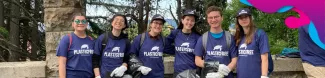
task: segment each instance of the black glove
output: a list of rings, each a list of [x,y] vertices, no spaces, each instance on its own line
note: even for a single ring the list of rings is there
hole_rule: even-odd
[[[190,69],[186,70],[180,73],[175,77],[177,78],[200,78],[196,73],[196,69]]]
[[[138,59],[136,55],[132,54],[131,53],[130,58],[128,62],[128,65],[127,63],[129,70],[128,68],[128,73],[130,73],[130,75],[134,78],[140,78],[140,77],[142,73],[139,71],[138,70],[139,67],[143,66],[143,63]]]
[[[206,78],[204,77],[208,74],[206,73],[218,72],[219,64],[219,62],[217,61],[207,61],[205,62],[204,63],[204,68],[202,69],[203,71],[201,73],[201,78]]]

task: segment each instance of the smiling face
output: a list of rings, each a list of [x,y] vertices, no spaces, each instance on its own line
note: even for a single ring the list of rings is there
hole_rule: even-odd
[[[190,30],[192,29],[195,23],[195,17],[193,16],[184,16],[184,18],[182,20],[183,25],[183,29]]]
[[[150,30],[155,33],[160,33],[162,30],[163,24],[164,24],[162,20],[154,20],[150,23],[150,27],[151,29]]]
[[[117,17],[113,18],[113,20],[111,24],[112,24],[113,29],[117,30],[121,30],[126,27],[125,24],[125,19],[121,16],[115,16]]]
[[[210,24],[211,29],[215,29],[221,26],[223,20],[223,16],[222,18],[220,11],[213,11],[207,14],[207,19],[209,26]]]
[[[86,16],[75,16],[73,23],[72,21],[72,26],[75,30],[76,31],[85,31],[88,25],[87,21],[85,17]]]

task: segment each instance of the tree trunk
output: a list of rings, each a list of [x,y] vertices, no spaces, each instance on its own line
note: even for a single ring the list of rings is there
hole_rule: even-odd
[[[29,26],[28,23],[29,25],[29,20],[22,20],[22,21],[24,28],[22,26],[20,29],[20,33],[22,38],[20,39],[22,39],[22,43],[21,46],[22,50],[19,50],[24,53],[21,53],[20,60],[22,61],[26,61],[26,57],[31,55],[30,54],[27,50],[26,52],[27,48],[27,46],[28,36],[29,38],[28,33],[25,32],[29,32],[30,28],[29,30]]]
[[[143,31],[147,31],[148,27],[147,23],[148,21],[150,10],[150,0],[146,0],[146,1],[145,5],[146,3],[145,7],[146,13],[146,17],[144,21],[145,30]]]
[[[181,20],[182,19],[181,8],[181,4],[182,0],[177,0],[177,13],[176,11],[178,18],[178,20]],[[180,21],[179,21],[178,25],[182,22]]]
[[[143,6],[143,0],[139,0],[138,5],[138,16],[139,20],[138,25],[138,34],[139,34],[143,33],[146,27],[145,25],[144,27],[143,14],[144,16],[143,9],[144,4]]]
[[[4,6],[3,1],[0,1],[0,27],[4,27]]]
[[[5,27],[4,24],[4,6],[3,1],[0,1],[0,27]],[[4,49],[0,47],[0,62],[4,62],[5,60],[2,56],[6,55],[5,54],[3,50]],[[1,39],[1,35],[0,37]],[[3,38],[4,38],[4,37],[3,36]]]
[[[10,50],[12,51],[9,51],[10,56],[9,57],[9,61],[11,62],[15,61],[19,61],[19,55],[17,51],[19,51],[20,48],[18,47],[19,45],[19,32],[18,34],[19,30],[19,19],[15,18],[11,18],[10,25],[10,34],[9,32],[10,36],[9,34],[10,43],[14,45],[15,46],[10,46]],[[20,11],[19,7],[13,4],[11,4],[11,14],[16,16],[20,16],[20,12],[18,11]],[[18,0],[13,0],[13,2],[17,3],[20,1]]]
[[[39,52],[40,48],[40,42],[39,44],[40,40],[40,36],[38,30],[39,32],[37,24],[34,24],[31,28],[31,41],[30,43],[32,48],[31,49],[31,57],[37,57],[37,52]],[[35,16],[34,14],[34,18],[40,18],[41,14],[40,16],[39,11],[41,11],[39,7],[35,7],[34,12]],[[37,1],[39,0],[35,0],[35,6],[40,6],[39,2],[40,4],[40,2]],[[31,59],[32,61],[36,61],[38,59]]]
[[[179,22],[176,18],[172,11],[172,9],[170,5],[169,7],[169,11],[177,25],[179,25]]]
[[[184,3],[185,9],[194,9],[194,5],[193,7],[194,3],[193,5],[194,0],[184,0]]]

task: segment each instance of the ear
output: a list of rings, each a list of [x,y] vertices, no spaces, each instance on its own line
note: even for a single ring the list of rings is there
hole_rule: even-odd
[[[183,23],[184,19],[183,17],[180,22],[181,23]]]
[[[223,16],[221,16],[221,21],[223,21]]]

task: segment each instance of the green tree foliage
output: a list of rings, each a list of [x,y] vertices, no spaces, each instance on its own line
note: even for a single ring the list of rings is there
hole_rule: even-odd
[[[227,7],[224,11],[224,20],[222,25],[224,29],[227,29],[231,24],[235,24],[236,22],[235,16],[238,9],[239,10],[241,8],[249,8],[252,12],[253,19],[255,24],[258,28],[262,29],[266,32],[268,36],[271,49],[271,52],[274,54],[280,53],[284,47],[297,48],[298,44],[298,30],[296,29],[291,29],[287,28],[284,22],[285,18],[289,16],[294,16],[298,17],[298,14],[292,11],[283,13],[274,13],[270,14],[262,12],[253,7],[247,6],[239,2],[239,0],[232,0],[231,3],[229,3]]]
[[[298,44],[298,33],[297,29],[288,29],[284,23],[284,19],[289,16],[293,15],[294,16],[298,16],[296,12],[276,13],[270,14],[262,12],[253,7],[247,6],[239,2],[239,0],[233,0],[229,3],[226,2],[226,0],[194,0],[192,8],[196,9],[196,11],[199,17],[196,22],[196,25],[201,34],[207,31],[208,31],[209,27],[206,20],[206,15],[205,10],[210,6],[214,5],[219,7],[222,8],[223,12],[223,19],[222,28],[226,30],[228,30],[228,28],[231,24],[235,24],[236,19],[235,16],[238,9],[243,8],[247,8],[251,9],[253,17],[254,22],[258,28],[263,29],[267,34],[269,38],[270,48],[271,46],[271,51],[273,54],[281,52],[281,50],[285,47],[296,48]],[[95,27],[91,27],[91,32],[95,33],[94,34],[98,35],[106,31],[110,31],[110,23],[108,22],[102,23],[104,22],[93,22],[89,24]],[[132,40],[138,35],[138,22],[137,24],[134,20],[129,21],[128,19],[130,26],[126,31],[129,35],[129,39]],[[166,25],[165,25],[162,33],[165,37],[166,36],[171,32],[166,28]],[[188,2],[182,2],[182,6],[183,5]]]

